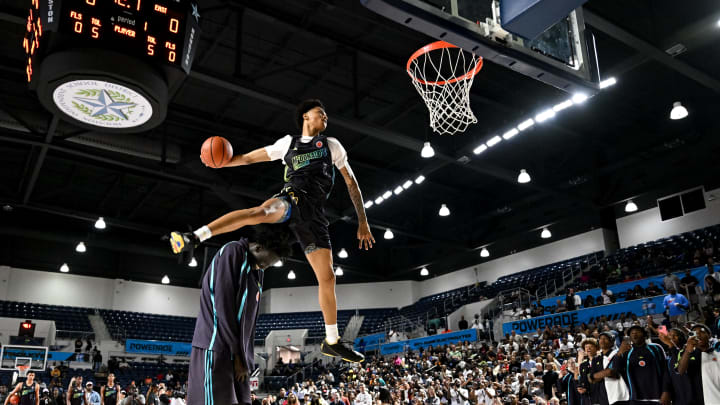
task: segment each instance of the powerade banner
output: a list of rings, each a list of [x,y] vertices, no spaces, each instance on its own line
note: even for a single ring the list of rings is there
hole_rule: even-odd
[[[162,354],[166,355],[185,356],[189,356],[191,351],[191,343],[181,342],[151,341],[128,339],[126,342],[126,346],[125,351],[128,353]]]
[[[378,350],[381,344],[385,342],[386,338],[384,332],[359,337],[354,340],[354,348],[362,353],[368,351]]]
[[[624,314],[629,316],[634,313],[639,316],[650,314],[660,313],[664,311],[663,304],[664,296],[656,296],[658,297],[634,300],[630,301],[555,314],[542,316],[528,319],[509,322],[503,324],[503,334],[507,334],[514,330],[519,334],[536,333],[538,329],[543,330],[546,326],[549,327],[559,326],[565,328],[584,323],[591,323],[603,316],[606,316],[608,320],[617,320]]]
[[[662,290],[664,290],[663,281],[665,274],[656,276],[607,286],[608,288],[615,295],[617,303],[624,301],[626,291],[633,288],[639,284],[643,289],[647,288],[651,281]],[[548,313],[557,306],[557,300],[565,300],[565,296],[558,296],[541,299],[541,303],[545,308]],[[707,267],[700,267],[691,270],[691,275],[695,277],[699,282],[700,287],[704,286],[703,280],[707,272]],[[576,293],[584,301],[587,296],[591,295],[597,298],[601,295],[601,288],[597,288]],[[680,280],[685,276],[684,271],[674,273]],[[720,271],[720,266],[715,266],[715,271]],[[686,295],[685,291],[677,291],[682,294]]]
[[[386,355],[403,352],[406,350],[417,350],[432,347],[439,346],[467,341],[473,342],[477,341],[477,329],[468,329],[465,330],[437,335],[397,342],[385,344],[381,346],[380,351],[381,355]]]

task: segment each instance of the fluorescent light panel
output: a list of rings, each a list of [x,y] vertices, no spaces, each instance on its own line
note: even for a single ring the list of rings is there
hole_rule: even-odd
[[[502,141],[502,139],[501,137],[496,135],[494,137],[487,141],[486,145],[489,147],[492,147]]]

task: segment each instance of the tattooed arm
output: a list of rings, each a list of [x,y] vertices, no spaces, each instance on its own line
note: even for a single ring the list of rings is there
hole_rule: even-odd
[[[363,198],[356,179],[348,163],[340,169],[348,189],[349,195],[355,208],[358,219],[359,228],[358,229],[357,235],[359,242],[359,248],[367,250],[372,247],[372,245],[375,241],[372,235],[367,219],[365,211]]]

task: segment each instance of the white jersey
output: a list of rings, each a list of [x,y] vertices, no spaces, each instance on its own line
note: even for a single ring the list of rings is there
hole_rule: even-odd
[[[709,353],[703,352],[702,354],[701,369],[704,403],[708,405],[720,405],[720,352],[713,351]]]
[[[614,379],[610,378],[603,379],[607,394],[609,405],[619,401],[628,401],[630,396],[628,388],[622,377],[620,378]],[[618,350],[616,349],[611,352],[607,356],[603,355],[603,367],[607,369],[611,360],[617,354]]]

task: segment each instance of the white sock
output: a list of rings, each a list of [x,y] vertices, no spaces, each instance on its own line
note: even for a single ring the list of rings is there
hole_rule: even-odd
[[[199,239],[201,243],[202,242],[212,237],[212,233],[208,226],[204,226],[194,231],[194,233]]]
[[[328,344],[333,345],[337,343],[339,339],[339,334],[337,324],[329,325],[325,324],[326,334],[326,340]]]

